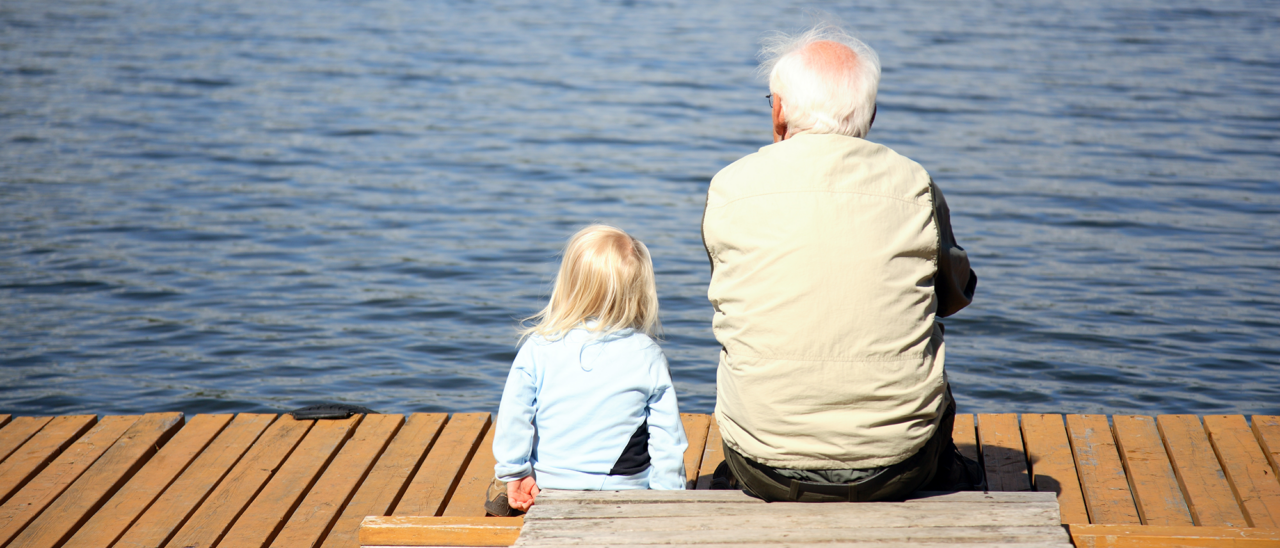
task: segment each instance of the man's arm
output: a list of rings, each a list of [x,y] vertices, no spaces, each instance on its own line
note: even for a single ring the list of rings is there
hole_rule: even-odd
[[[931,181],[930,186],[933,197],[935,220],[939,229],[940,241],[938,261],[938,272],[934,279],[935,293],[938,299],[937,317],[947,317],[971,304],[976,289],[977,277],[971,268],[966,252],[956,241],[951,226],[949,209],[941,190]]]

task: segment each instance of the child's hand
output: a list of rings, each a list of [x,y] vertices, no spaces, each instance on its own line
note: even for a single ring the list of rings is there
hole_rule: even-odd
[[[528,511],[533,504],[536,497],[540,491],[532,475],[507,483],[508,499],[509,505],[513,508],[520,511]]]

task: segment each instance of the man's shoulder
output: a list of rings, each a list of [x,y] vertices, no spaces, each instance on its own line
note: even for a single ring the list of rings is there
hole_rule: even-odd
[[[808,183],[815,183],[834,174],[848,174],[851,181],[886,178],[904,181],[912,188],[930,182],[930,176],[920,164],[882,144],[860,138],[827,134],[801,134],[780,142],[768,145],[726,166],[712,179],[708,195],[708,207],[714,207],[743,196],[775,191],[798,191]]]

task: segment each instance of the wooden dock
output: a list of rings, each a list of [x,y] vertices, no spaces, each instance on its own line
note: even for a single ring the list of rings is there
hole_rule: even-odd
[[[186,421],[180,413],[157,413],[138,416],[0,417],[0,547],[45,548],[359,547],[361,526],[367,516],[434,516],[453,519],[460,529],[489,531],[508,544],[521,522],[482,517],[484,493],[493,472],[491,416],[486,413],[369,415],[340,420],[304,421],[273,414],[197,415]],[[982,414],[957,416],[955,438],[962,451],[984,463],[992,492],[1054,492],[1061,517],[1077,546],[1233,545],[1280,546],[1280,416],[1139,416]],[[722,460],[720,439],[710,415],[683,415],[690,442],[685,465],[690,489],[709,489],[711,473]]]

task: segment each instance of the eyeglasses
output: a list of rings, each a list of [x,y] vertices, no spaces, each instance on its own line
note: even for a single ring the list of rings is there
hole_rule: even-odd
[[[769,94],[765,96],[768,101],[770,108],[772,108],[772,94]]]

